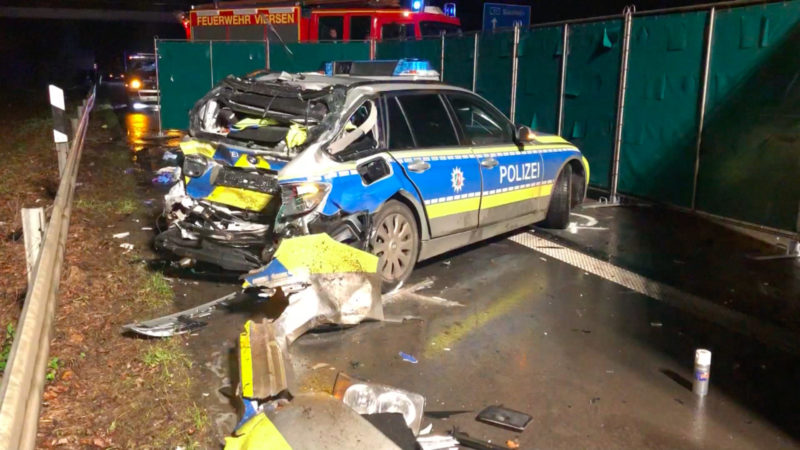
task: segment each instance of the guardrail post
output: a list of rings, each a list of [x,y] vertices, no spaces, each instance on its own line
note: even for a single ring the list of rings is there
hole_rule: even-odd
[[[623,12],[624,20],[624,28],[622,45],[617,105],[617,110],[612,165],[608,203],[614,205],[619,203],[618,192],[619,164],[620,154],[622,142],[622,135],[624,120],[624,108],[627,86],[628,65],[630,44],[630,38],[632,22],[632,7],[626,7]]]
[[[510,114],[510,121],[515,122],[518,75],[518,51],[520,36],[520,25],[516,22],[514,26],[513,45],[512,56],[511,91]]]
[[[26,270],[28,282],[28,288],[30,289],[34,274],[38,257],[45,231],[45,216],[43,207],[35,208],[21,208],[21,214],[26,260]]]
[[[476,33],[474,36],[473,61],[473,71],[472,88],[472,92],[476,92],[477,77],[479,52],[479,39],[480,33]]]
[[[54,85],[48,86],[52,117],[53,117],[53,135],[58,162],[59,178],[63,175],[64,168],[66,163],[68,148],[68,138],[66,118],[64,93],[62,89]]]
[[[563,123],[564,101],[568,56],[569,40],[569,24],[563,24],[562,41],[562,49],[560,73],[559,91],[556,134],[563,136]]]
[[[706,27],[704,57],[703,55],[702,79],[699,104],[698,119],[695,155],[695,160],[692,191],[691,208],[694,212],[696,208],[697,188],[699,175],[700,161],[700,155],[707,99],[708,83],[712,53],[713,37],[716,13],[716,8],[712,6],[709,12],[708,21]]]

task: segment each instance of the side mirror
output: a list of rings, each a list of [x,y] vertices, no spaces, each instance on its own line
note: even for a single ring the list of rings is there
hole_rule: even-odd
[[[518,144],[524,144],[534,142],[535,136],[532,130],[528,126],[518,125],[515,131],[515,139]]]

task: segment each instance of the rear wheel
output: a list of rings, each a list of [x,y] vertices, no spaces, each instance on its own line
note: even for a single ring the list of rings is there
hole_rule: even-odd
[[[562,170],[554,185],[549,206],[545,220],[540,225],[546,228],[563,229],[567,227],[569,223],[570,207],[572,169],[570,165],[566,165]]]
[[[419,236],[416,221],[411,211],[403,203],[390,199],[373,218],[373,229],[370,240],[370,252],[378,257],[378,273],[381,277],[384,285],[384,289],[390,289],[409,277],[417,260],[419,249]]]

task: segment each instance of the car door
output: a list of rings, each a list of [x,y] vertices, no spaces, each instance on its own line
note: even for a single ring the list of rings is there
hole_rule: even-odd
[[[542,157],[540,152],[534,149],[525,150],[514,142],[514,126],[502,113],[478,96],[464,92],[454,92],[446,95],[466,141],[471,147],[479,163],[483,182],[483,193],[481,201],[479,217],[479,227],[524,215],[539,212],[543,208],[541,199],[540,184],[542,180]]]
[[[480,167],[470,148],[460,144],[456,127],[444,100],[437,92],[425,91],[412,91],[385,96],[386,106],[389,151],[402,167],[406,175],[417,189],[423,200],[432,238],[477,228],[482,185]]]

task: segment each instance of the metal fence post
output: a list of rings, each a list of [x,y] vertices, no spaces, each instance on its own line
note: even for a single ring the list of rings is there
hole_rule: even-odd
[[[63,176],[68,149],[68,136],[66,118],[64,93],[62,89],[54,85],[49,85],[48,87],[51,110],[53,121],[53,135],[57,157],[59,177]]]
[[[562,48],[559,89],[557,124],[556,134],[563,136],[563,123],[564,99],[568,56],[569,40],[569,24],[563,24],[562,41]]]
[[[445,33],[441,33],[441,40],[440,63],[440,81],[444,81],[444,73],[445,51]]]
[[[210,88],[213,88],[214,84],[213,60],[213,41],[209,41],[209,57],[210,79]]]
[[[520,27],[518,23],[515,23],[514,28],[513,42],[512,59],[511,88],[510,115],[510,121],[515,122],[518,75],[518,50],[520,35]]]
[[[159,57],[157,41],[158,43],[158,37],[154,36],[153,42],[154,46],[155,70],[156,90],[158,94],[157,96],[158,114],[157,116],[158,120],[158,131],[160,135],[162,133],[161,116],[161,97],[159,75]]]
[[[692,190],[691,209],[695,211],[696,207],[697,192],[700,162],[700,155],[707,99],[708,84],[713,42],[713,37],[716,14],[716,8],[712,6],[709,12],[708,21],[706,26],[705,47],[703,60],[701,89],[699,102],[698,123],[696,141],[694,172]]]
[[[473,68],[472,91],[476,93],[477,75],[478,64],[479,52],[479,39],[480,33],[476,33],[474,36],[473,62]]]
[[[619,165],[620,153],[622,142],[622,134],[624,122],[624,106],[627,87],[628,62],[629,56],[631,27],[632,25],[632,7],[626,7],[623,12],[624,20],[624,27],[619,80],[615,134],[612,163],[612,167],[609,196],[608,200],[609,204],[619,204],[618,191]]]
[[[21,208],[21,216],[25,249],[28,286],[30,290],[41,245],[44,235],[45,227],[45,216],[43,207],[35,208]]]

